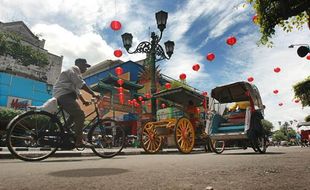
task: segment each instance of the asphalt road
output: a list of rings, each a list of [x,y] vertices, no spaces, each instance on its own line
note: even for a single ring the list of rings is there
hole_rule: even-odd
[[[34,190],[39,189],[43,190],[48,189],[87,189],[91,190],[96,189],[177,189],[197,189],[201,190],[210,188],[219,189],[310,189],[310,148],[290,147],[270,147],[265,155],[254,153],[251,149],[245,150],[234,150],[226,151],[220,155],[212,153],[197,152],[187,155],[176,153],[149,155],[142,154],[138,155],[119,156],[111,159],[103,159],[96,157],[50,158],[44,161],[34,163],[21,161],[12,159],[0,159],[0,189],[13,189]]]

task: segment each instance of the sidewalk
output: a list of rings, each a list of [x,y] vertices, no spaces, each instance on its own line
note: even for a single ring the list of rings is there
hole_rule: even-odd
[[[75,150],[65,151],[60,150],[50,157],[73,157],[92,156],[96,156],[92,151],[91,149],[86,149],[82,151],[77,151],[79,150],[73,149]],[[119,155],[133,155],[148,154],[141,148],[124,148],[120,153]],[[0,147],[0,159],[12,159],[14,158],[9,151],[7,147]],[[182,154],[175,148],[168,148],[164,149],[158,153],[156,154],[162,154],[175,153]],[[193,152],[195,151],[204,152],[204,150],[200,148],[198,149],[194,149]]]

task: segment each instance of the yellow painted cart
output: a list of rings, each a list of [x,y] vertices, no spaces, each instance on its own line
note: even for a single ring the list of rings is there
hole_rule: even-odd
[[[156,153],[161,150],[164,143],[164,141],[171,145],[176,146],[181,153],[190,153],[194,147],[200,141],[197,135],[201,136],[201,124],[205,126],[205,121],[200,122],[200,126],[192,119],[190,113],[186,113],[186,109],[190,101],[191,105],[196,107],[200,106],[206,97],[195,91],[187,89],[183,87],[179,87],[172,89],[162,91],[153,95],[156,99],[160,99],[169,101],[174,103],[174,107],[165,109],[172,109],[166,113],[162,114],[159,109],[157,112],[157,121],[151,122],[146,123],[143,127],[142,132],[141,144],[144,150],[148,153]]]

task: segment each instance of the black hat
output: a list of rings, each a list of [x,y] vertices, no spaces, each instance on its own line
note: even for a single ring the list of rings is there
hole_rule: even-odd
[[[85,65],[86,67],[90,67],[92,66],[88,64],[86,60],[87,59],[79,58],[75,60],[75,65],[78,65],[76,66],[81,65]]]

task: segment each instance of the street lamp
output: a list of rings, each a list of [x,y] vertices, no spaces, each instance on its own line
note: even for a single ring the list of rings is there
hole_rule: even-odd
[[[150,42],[146,41],[141,42],[134,51],[129,51],[129,50],[132,46],[132,42],[133,36],[129,33],[125,33],[121,35],[123,43],[123,45],[129,54],[142,53],[146,53],[150,55],[151,71],[151,92],[152,94],[156,93],[156,84],[155,80],[156,74],[155,63],[158,61],[166,59],[170,59],[173,53],[174,49],[174,42],[172,41],[168,41],[164,43],[165,47],[166,53],[164,51],[162,47],[159,43],[162,37],[163,30],[166,28],[166,24],[168,16],[168,12],[160,11],[155,14],[155,15],[157,23],[157,27],[160,31],[160,36],[156,35],[154,31],[151,34],[151,40]],[[156,117],[156,99],[152,96],[151,100],[152,108],[152,120],[155,121]]]
[[[297,54],[301,57],[305,57],[309,52],[310,54],[310,48],[308,44],[293,44],[287,47],[290,48],[294,48],[296,46],[300,46],[297,50]]]

